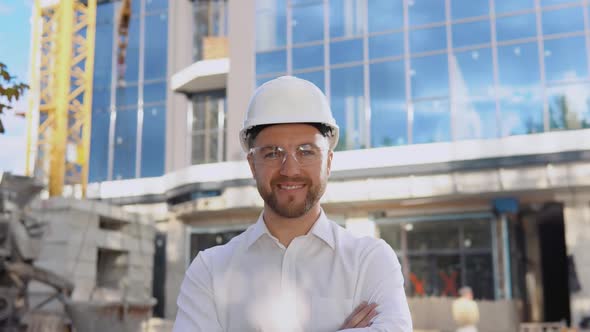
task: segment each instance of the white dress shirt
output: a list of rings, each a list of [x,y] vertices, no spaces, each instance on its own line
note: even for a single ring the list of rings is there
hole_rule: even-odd
[[[412,331],[412,323],[403,286],[403,279],[399,262],[392,248],[382,240],[369,237],[357,237],[327,218],[322,210],[320,217],[307,235],[295,238],[286,249],[268,230],[261,215],[256,223],[225,245],[213,247],[199,253],[187,270],[177,301],[178,310],[173,332],[198,331],[210,332],[223,331],[302,331],[335,332],[345,320],[362,301],[376,302],[378,314],[370,327],[362,329],[351,329],[345,331],[375,331],[406,332]]]

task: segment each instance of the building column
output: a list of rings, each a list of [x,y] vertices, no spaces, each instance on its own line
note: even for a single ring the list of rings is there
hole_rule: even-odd
[[[256,4],[255,0],[228,0],[228,13],[229,17],[228,26],[230,70],[228,75],[227,88],[227,103],[226,160],[230,161],[241,160],[245,158],[239,142],[239,135],[250,97],[255,88],[255,12]]]
[[[174,74],[193,63],[193,37],[192,33],[193,29],[193,3],[189,1],[169,1],[168,23],[167,80],[168,86],[166,102],[167,111],[166,116],[165,173],[167,173],[185,168],[191,165],[190,153],[187,156],[187,144],[189,141],[186,137],[191,134],[187,129],[187,110],[191,101],[185,95],[173,92],[170,88],[170,77]]]
[[[582,318],[590,315],[590,192],[570,192],[556,195],[556,199],[563,203],[563,212],[564,218],[567,255],[572,257],[575,267],[575,271],[580,288],[579,290],[570,293],[570,306],[572,326],[578,326]],[[572,276],[570,275],[570,284],[572,281]],[[571,291],[573,285],[569,285]]]

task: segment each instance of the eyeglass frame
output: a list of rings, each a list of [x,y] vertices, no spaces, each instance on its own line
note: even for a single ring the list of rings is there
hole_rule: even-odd
[[[292,158],[296,161],[298,165],[302,167],[309,166],[321,161],[324,156],[324,152],[330,150],[325,148],[320,147],[313,143],[305,143],[297,146],[293,151],[289,152],[283,147],[275,145],[268,145],[250,148],[248,154],[248,155],[252,155],[254,163],[260,163],[267,166],[276,167],[280,167],[285,163],[287,159],[287,155],[291,155]],[[297,153],[302,151],[301,148],[305,146],[309,146],[318,151],[318,156],[317,160],[311,160],[307,162],[302,163],[298,157],[297,158]],[[267,161],[263,160],[255,160],[258,159],[255,155],[257,151],[261,151],[263,149],[271,149],[269,153],[280,151],[283,155],[282,159],[279,163],[279,158]]]

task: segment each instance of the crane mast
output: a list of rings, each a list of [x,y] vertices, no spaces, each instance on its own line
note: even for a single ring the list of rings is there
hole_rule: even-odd
[[[92,94],[95,36],[96,0],[81,1],[77,0],[43,1],[35,0],[33,11],[33,48],[31,60],[31,96],[28,113],[27,172],[40,179],[48,188],[50,196],[61,196],[65,185],[79,186],[81,193],[85,195],[87,185],[90,142]]]

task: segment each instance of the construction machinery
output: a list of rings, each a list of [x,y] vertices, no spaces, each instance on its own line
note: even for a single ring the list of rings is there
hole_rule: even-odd
[[[21,331],[25,328],[26,322],[31,323],[34,312],[39,310],[46,304],[55,299],[65,302],[70,295],[74,287],[70,281],[48,270],[38,267],[33,264],[40,253],[44,225],[26,208],[30,201],[37,196],[43,187],[32,178],[11,175],[7,173],[0,173],[0,330],[8,332]],[[48,286],[54,290],[53,294],[32,308],[29,304],[28,287],[32,280]]]

